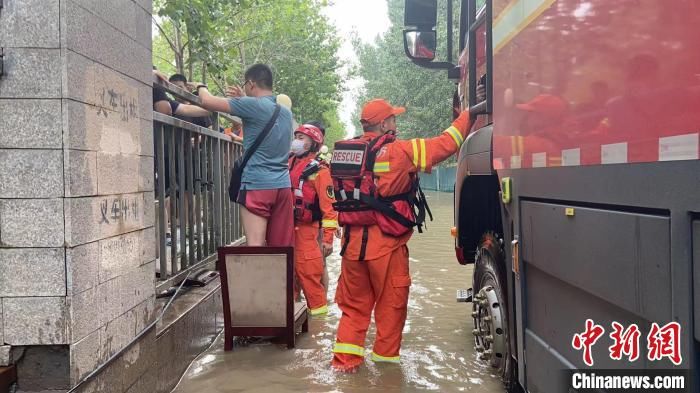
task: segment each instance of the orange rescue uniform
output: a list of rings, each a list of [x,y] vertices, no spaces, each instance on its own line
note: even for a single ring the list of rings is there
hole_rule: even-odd
[[[411,280],[409,269],[409,252],[406,245],[412,235],[412,231],[398,238],[384,234],[377,225],[366,227],[350,227],[349,239],[345,233],[343,246],[344,250],[338,287],[336,294],[336,301],[342,312],[335,345],[332,366],[338,370],[347,371],[355,369],[363,362],[365,339],[373,309],[375,314],[376,336],[371,357],[373,361],[398,363],[403,329],[407,314],[407,305]],[[380,196],[389,196],[408,191],[411,187],[409,174],[420,172],[430,173],[433,166],[443,161],[459,150],[469,131],[471,124],[468,113],[464,111],[447,130],[436,137],[424,139],[397,140],[384,146],[377,154],[374,169],[375,180]],[[367,238],[364,260],[360,260],[363,235]],[[363,137],[369,139],[380,137],[377,133],[366,132]]]
[[[338,225],[337,214],[332,205],[335,201],[330,171],[326,166],[322,165],[316,173],[309,176],[304,182],[311,185],[318,199],[318,206],[320,210],[321,218],[312,222],[301,222],[295,218],[295,272],[305,296],[311,315],[320,315],[328,312],[326,294],[326,290],[322,283],[324,268],[323,256],[318,240],[320,227],[323,232],[323,243],[331,244]],[[289,160],[290,172],[297,172],[307,166],[313,160],[310,158],[293,158]],[[292,178],[292,187],[294,191],[299,185],[299,178]],[[300,288],[296,287],[296,295],[298,296]],[[303,166],[295,171],[295,166]]]

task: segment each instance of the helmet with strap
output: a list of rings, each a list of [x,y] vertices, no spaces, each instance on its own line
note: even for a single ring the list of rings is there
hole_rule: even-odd
[[[307,136],[320,147],[324,141],[324,137],[320,129],[314,125],[306,124],[302,124],[295,130],[295,134],[300,133]]]

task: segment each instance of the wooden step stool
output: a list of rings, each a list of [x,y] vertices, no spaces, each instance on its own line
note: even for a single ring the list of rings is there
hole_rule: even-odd
[[[270,336],[281,337],[286,341],[288,348],[294,348],[296,333],[300,328],[302,332],[308,332],[308,311],[305,303],[294,301],[294,251],[292,247],[219,247],[218,252],[218,265],[221,276],[225,326],[224,330],[226,351],[233,349],[233,340],[235,336]]]

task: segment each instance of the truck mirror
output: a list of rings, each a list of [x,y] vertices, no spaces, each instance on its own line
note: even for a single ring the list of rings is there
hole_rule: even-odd
[[[404,43],[407,56],[412,59],[417,60],[431,61],[435,58],[436,44],[436,31],[424,31],[406,30],[404,33]]]
[[[412,26],[422,28],[433,29],[437,23],[437,0],[405,0],[404,26]]]

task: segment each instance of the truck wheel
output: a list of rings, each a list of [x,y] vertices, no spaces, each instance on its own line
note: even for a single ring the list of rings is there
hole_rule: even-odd
[[[506,301],[506,282],[504,256],[500,242],[497,236],[492,233],[488,233],[483,235],[477,249],[473,282],[474,297],[473,302],[472,316],[474,321],[474,329],[475,345],[481,359],[489,364],[495,373],[501,377],[508,392],[517,391],[518,383],[515,374],[516,366],[510,354],[508,323],[508,313]]]

